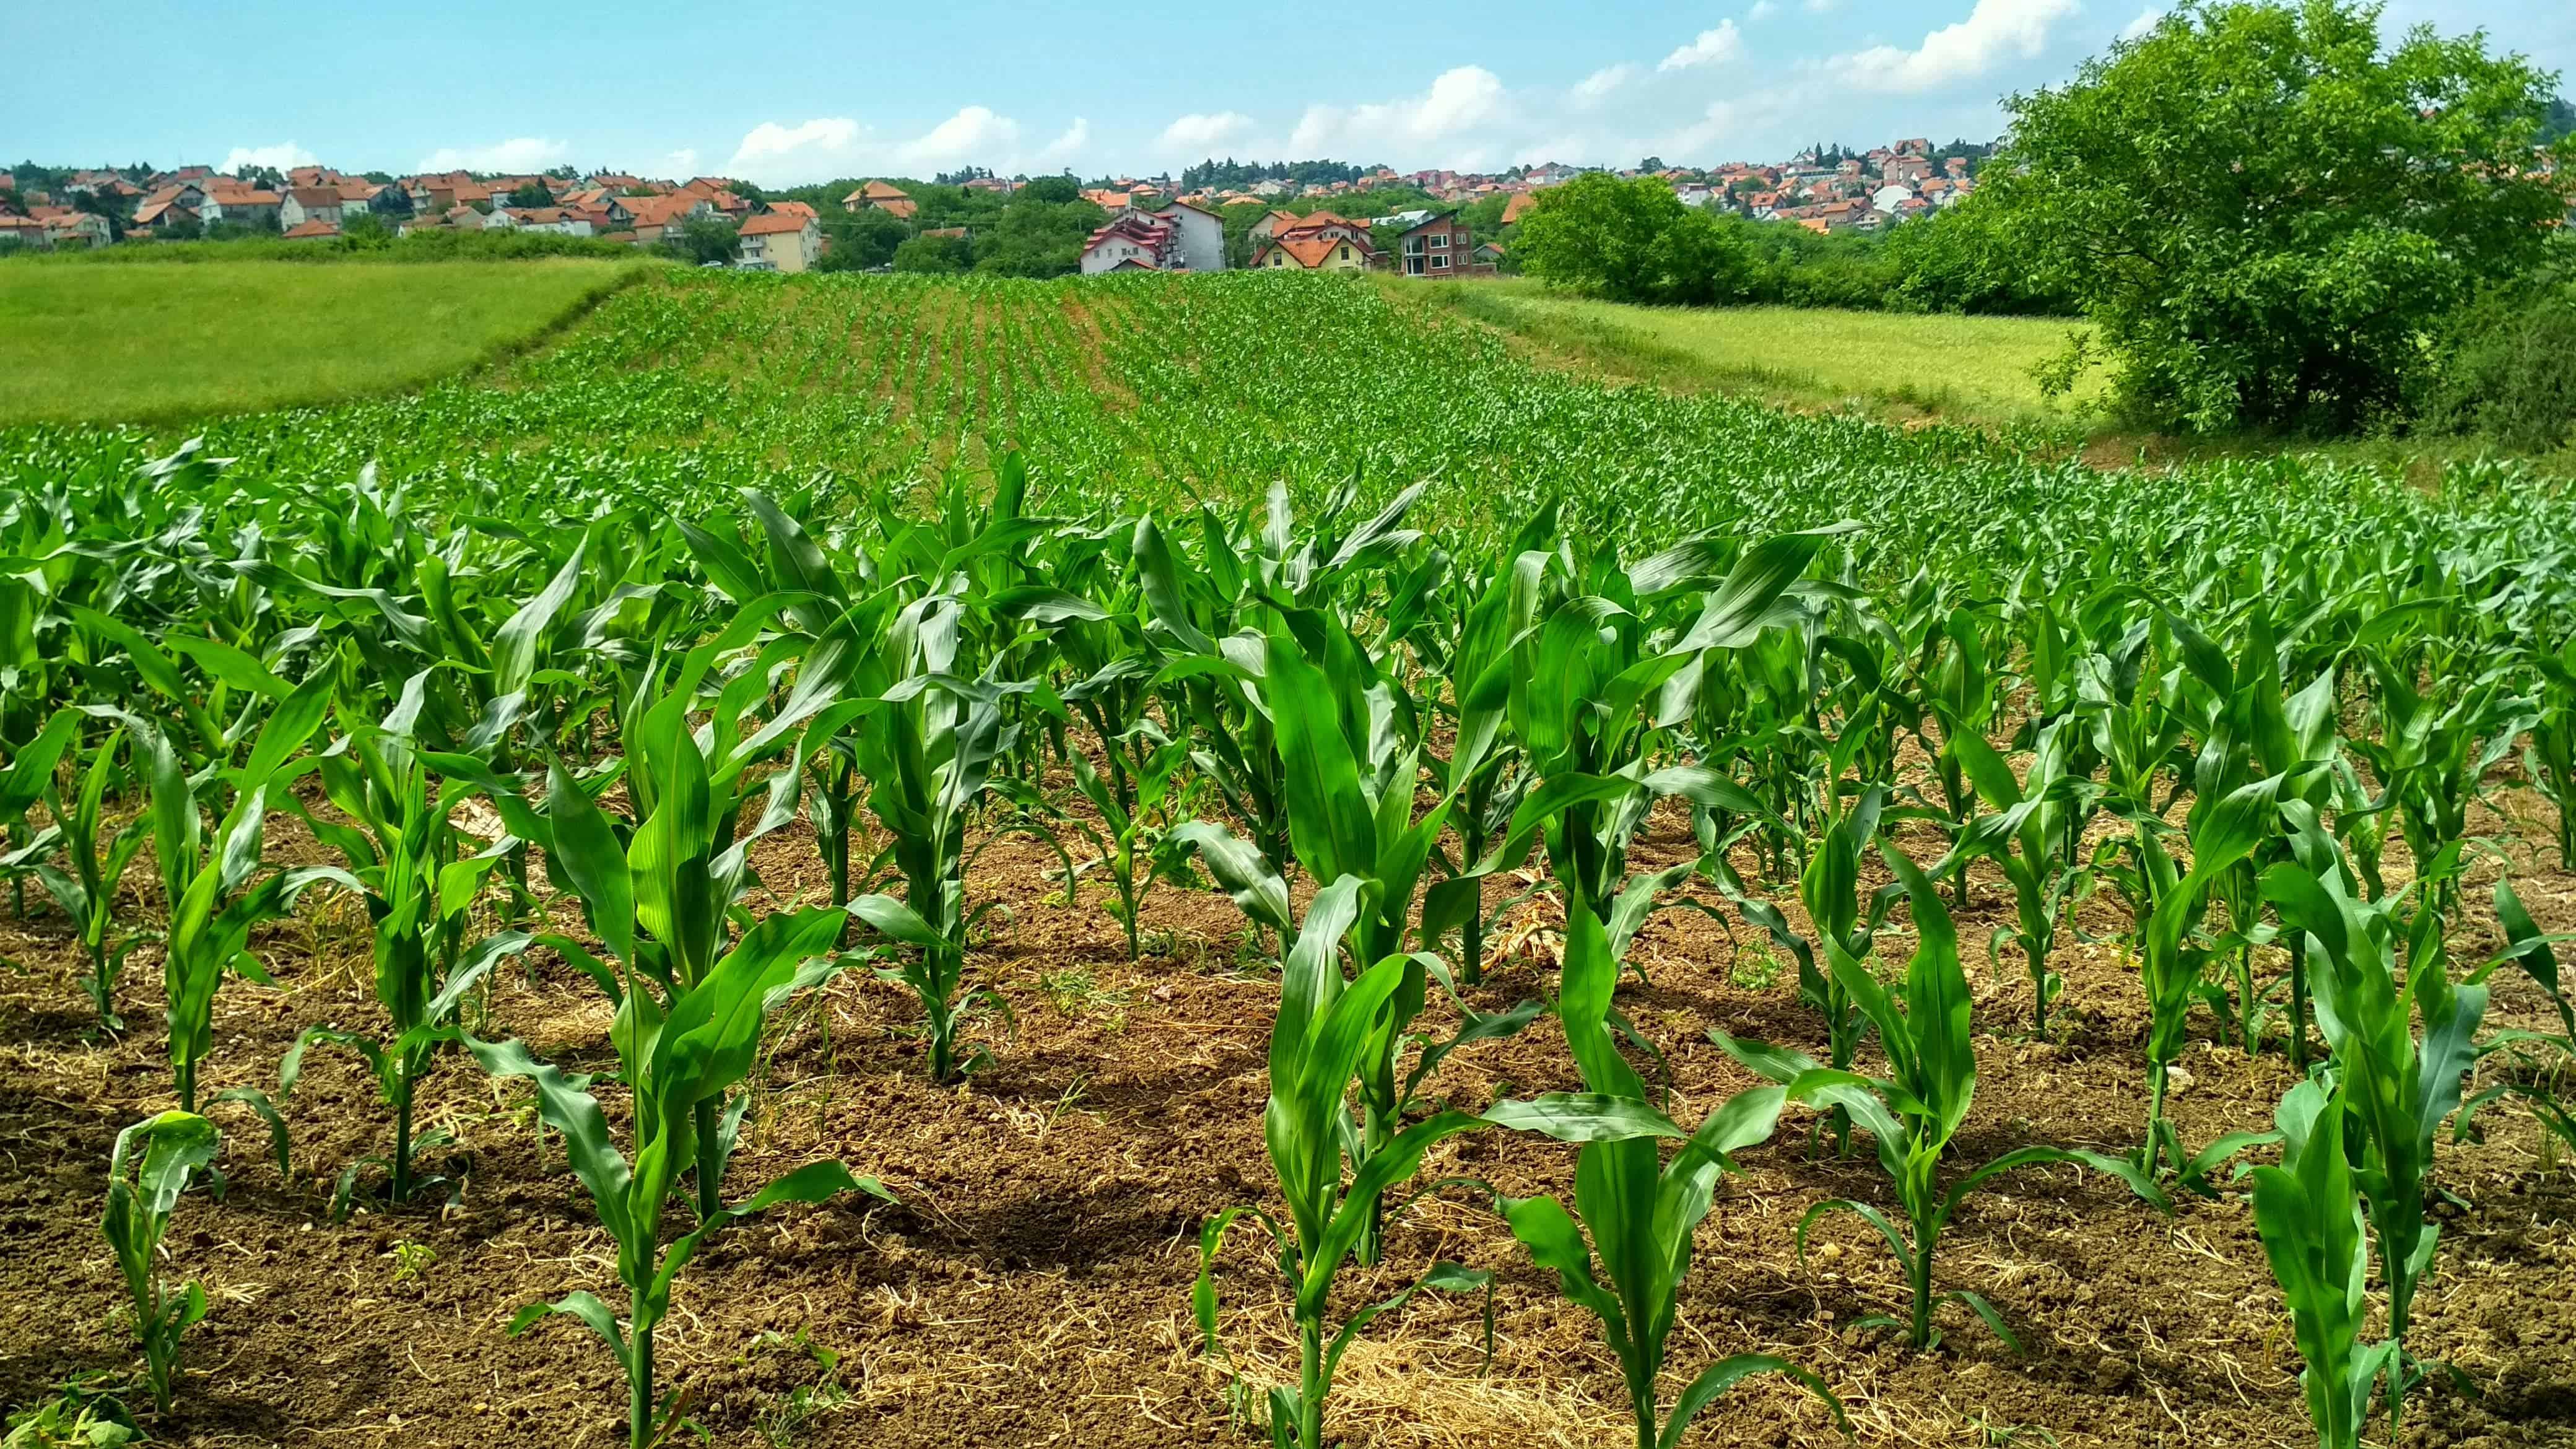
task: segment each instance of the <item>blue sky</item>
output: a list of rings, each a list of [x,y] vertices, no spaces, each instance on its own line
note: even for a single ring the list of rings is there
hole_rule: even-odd
[[[773,185],[980,164],[1004,171],[1151,172],[1211,154],[1487,169],[1542,160],[1629,165],[1650,152],[1676,163],[1777,159],[1808,141],[1993,136],[2004,93],[2063,81],[2084,59],[2164,8],[2153,0],[1603,0],[1592,4],[1506,0],[1440,6],[1060,5],[984,0],[898,5],[462,0],[382,7],[329,0],[88,1],[0,6],[0,53],[12,58],[0,99],[0,152],[56,163],[324,162],[350,169],[617,167],[653,174],[723,173]],[[2390,0],[2387,31],[2427,21],[2448,32],[2483,25],[2493,42],[2562,72],[2576,71],[2570,0]]]

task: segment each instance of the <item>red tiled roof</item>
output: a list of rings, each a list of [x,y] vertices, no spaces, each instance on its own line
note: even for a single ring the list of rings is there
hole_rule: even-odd
[[[773,212],[748,218],[739,226],[738,235],[764,235],[797,233],[803,231],[810,219],[782,212]]]
[[[340,228],[334,224],[319,219],[306,221],[286,230],[281,234],[288,239],[326,238],[340,235]]]

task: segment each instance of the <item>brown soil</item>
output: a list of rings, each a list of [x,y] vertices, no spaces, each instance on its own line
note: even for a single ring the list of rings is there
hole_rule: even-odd
[[[1233,1203],[1271,1200],[1259,1122],[1274,988],[1223,895],[1162,889],[1147,901],[1148,959],[1133,967],[1092,882],[1078,908],[1053,903],[1052,854],[1014,839],[981,857],[973,886],[1004,901],[971,973],[1002,1002],[968,1029],[995,1062],[954,1090],[925,1082],[908,994],[850,971],[780,1029],[729,1181],[736,1192],[827,1154],[883,1179],[902,1201],[786,1209],[722,1238],[685,1271],[661,1346],[665,1387],[684,1384],[717,1444],[1108,1446],[1250,1444],[1258,1430],[1229,1415],[1225,1375],[1198,1356],[1189,1302],[1200,1222]],[[567,1317],[506,1336],[514,1309],[582,1287],[615,1301],[611,1244],[517,1084],[496,1085],[453,1056],[422,1089],[423,1118],[457,1134],[428,1164],[455,1177],[454,1203],[327,1218],[340,1167],[388,1146],[390,1121],[354,1056],[317,1047],[291,1103],[296,1175],[282,1179],[245,1111],[219,1106],[229,1191],[188,1197],[169,1238],[171,1269],[203,1278],[215,1307],[188,1339],[182,1398],[156,1439],[199,1445],[593,1445],[619,1441],[624,1390],[606,1349]],[[2295,1445],[2309,1443],[2286,1316],[2242,1201],[2186,1201],[2167,1220],[2099,1176],[2025,1170],[1973,1200],[1942,1244],[1940,1282],[1984,1292],[2025,1342],[2019,1357],[1953,1307],[1943,1347],[1919,1356],[1853,1320],[1902,1308],[1902,1282],[1883,1246],[1848,1216],[1826,1220],[1803,1267],[1790,1234],[1805,1207],[1828,1196],[1889,1201],[1874,1162],[1811,1155],[1801,1117],[1722,1186],[1683,1298],[1665,1397],[1712,1357],[1763,1348],[1816,1369],[1846,1401],[1860,1445]],[[167,1104],[149,945],[127,968],[123,1041],[91,1043],[64,924],[31,897],[27,918],[1,917],[0,1072],[0,1399],[20,1406],[74,1375],[133,1371],[119,1278],[97,1230],[107,1153],[118,1127]],[[1343,1363],[1328,1422],[1354,1446],[1631,1444],[1612,1360],[1591,1321],[1529,1265],[1480,1192],[1455,1185],[1417,1203],[1392,1231],[1386,1267],[1344,1273],[1347,1308],[1384,1297],[1442,1258],[1496,1271],[1497,1355],[1483,1370],[1481,1304],[1431,1293],[1373,1324]],[[2440,1386],[2412,1408],[2404,1443],[2499,1448],[2576,1443],[2576,1179],[2542,1157],[2529,1124],[2499,1111],[2485,1142],[2442,1147],[2443,1240],[2410,1346],[2459,1366],[2480,1396]],[[1982,1088],[1958,1149],[1972,1163],[2026,1141],[2126,1149],[2141,1129],[2143,1006],[2116,948],[2067,945],[2064,1024],[2045,1042],[2028,1038],[2029,985],[2011,952],[1991,971],[1980,946],[2010,910],[2001,882],[1984,878],[1959,928],[1980,998]],[[1690,1122],[1753,1080],[1707,1042],[1709,1028],[1822,1050],[1789,969],[1761,983],[1755,933],[1668,911],[1640,935],[1620,1006],[1670,1057],[1673,1114]],[[348,906],[316,902],[253,943],[280,985],[225,984],[207,1087],[273,1083],[279,1054],[310,1023],[370,1024],[364,932]],[[499,972],[486,1035],[514,1034],[566,1065],[604,1066],[606,1010],[588,981],[548,958]],[[1285,1291],[1248,1222],[1220,1259],[1224,1334],[1238,1366],[1260,1383],[1294,1374]],[[2202,1040],[2174,1109],[2189,1142],[2268,1123],[2287,1064]],[[1432,1086],[1461,1106],[1574,1084],[1560,1038],[1544,1020],[1518,1038],[1460,1051]],[[1780,1380],[1753,1380],[1704,1415],[1695,1444],[1839,1444],[1820,1406]],[[1423,1178],[1478,1178],[1510,1194],[1570,1190],[1573,1149],[1492,1131],[1438,1149]],[[823,879],[800,826],[763,842],[763,879],[781,901],[819,898]],[[1548,992],[1544,935],[1470,995],[1485,1010]],[[2523,894],[2548,930],[2576,924],[2576,880],[2535,869]],[[2546,1024],[2530,983],[2501,973],[2490,1026]],[[1681,859],[1687,831],[1661,819],[1638,864]],[[2472,906],[2453,959],[2482,961],[2494,931]],[[128,920],[145,914],[148,864],[128,882]],[[271,859],[314,858],[282,823]],[[1891,929],[1879,955],[1900,962],[1911,939]],[[2111,906],[2087,904],[2089,928],[2117,925]],[[838,1356],[829,1375],[795,1336]]]

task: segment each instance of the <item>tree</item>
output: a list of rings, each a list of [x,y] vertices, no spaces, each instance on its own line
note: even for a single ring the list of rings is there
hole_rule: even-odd
[[[517,208],[544,208],[554,205],[552,191],[540,180],[530,180],[522,183],[510,193],[508,205]]]
[[[698,264],[733,261],[736,252],[737,228],[733,222],[720,218],[700,218],[687,221],[675,230],[666,229],[660,242],[665,251],[682,260]]]
[[[822,225],[828,244],[816,268],[825,271],[864,271],[882,267],[891,261],[895,251],[912,233],[903,221],[876,209],[853,213],[825,212]]]
[[[968,271],[971,259],[970,249],[963,238],[935,236],[917,236],[895,248],[892,258],[893,269],[898,272],[940,274],[953,274]]]
[[[1090,233],[1106,220],[1106,213],[1096,205],[1078,198],[1066,203],[1051,203],[1032,195],[1024,188],[991,226],[976,235],[974,268],[977,272],[1036,278],[1061,276],[1078,270],[1082,248]]]
[[[2528,264],[2564,204],[2530,166],[2549,81],[2519,56],[2489,56],[2481,34],[2446,40],[2420,28],[2383,53],[2376,5],[2309,0],[2296,7],[2270,3],[2190,4],[2086,66],[2069,86],[2010,98],[2015,117],[2009,146],[1984,168],[1980,206],[1992,207],[2003,245],[2037,272],[2035,291],[2062,289],[2079,303],[2115,360],[2118,397],[2144,421],[2208,431],[2244,424],[2340,430],[2399,409],[2429,363],[2428,332],[2481,287]]]
[[[1034,177],[1022,184],[1013,194],[1014,204],[1023,200],[1035,200],[1058,205],[1079,201],[1081,189],[1078,180],[1068,175]]]
[[[1743,300],[1754,279],[1756,260],[1740,234],[1704,211],[1684,206],[1664,181],[1650,176],[1626,181],[1605,173],[1587,173],[1541,193],[1519,227],[1514,251],[1523,269],[1545,280],[1619,301],[1667,304],[1702,304]]]
[[[372,248],[387,244],[392,238],[392,233],[383,219],[371,211],[358,208],[345,211],[341,235],[355,247]]]

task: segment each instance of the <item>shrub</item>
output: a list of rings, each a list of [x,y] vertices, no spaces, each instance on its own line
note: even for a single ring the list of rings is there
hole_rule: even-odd
[[[2564,256],[2557,267],[2513,284],[2492,288],[2446,332],[2438,374],[2422,413],[2422,427],[2431,432],[2480,435],[2508,448],[2540,452],[2562,447],[2576,434],[2576,261]]]

